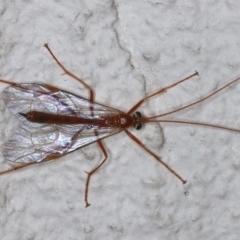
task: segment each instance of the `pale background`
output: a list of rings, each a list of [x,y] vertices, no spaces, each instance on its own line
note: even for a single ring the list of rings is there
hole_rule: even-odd
[[[93,240],[97,239],[146,240],[164,239],[171,240],[195,239],[238,240],[240,232],[240,134],[208,128],[167,124],[154,124],[146,126],[141,133],[131,129],[144,143],[158,154],[189,182],[183,186],[172,174],[145,152],[123,133],[103,140],[110,156],[108,161],[92,179],[90,187],[89,200],[92,205],[86,209],[84,201],[85,171],[92,169],[103,156],[95,143],[64,157],[57,161],[41,166],[36,166],[0,177],[0,240],[78,239]],[[63,75],[61,70],[42,46],[47,42],[63,64],[94,88],[96,95],[96,101],[126,112],[137,101],[145,95],[198,71],[200,76],[193,79],[144,104],[139,110],[145,115],[152,115],[170,110],[196,100],[231,80],[240,76],[240,3],[234,0],[216,1],[182,1],[132,0],[74,1],[52,0],[13,1],[1,0],[0,5],[0,77],[6,79],[21,82],[44,82],[86,97],[88,93],[81,85]],[[172,118],[189,119],[215,123],[240,128],[240,84],[236,84],[213,98],[188,110],[174,114]],[[1,115],[0,120],[1,143],[0,168],[5,169],[10,166],[5,163],[2,153],[3,145],[20,123],[8,111],[1,99],[0,106]],[[1,91],[7,86],[1,83]]]

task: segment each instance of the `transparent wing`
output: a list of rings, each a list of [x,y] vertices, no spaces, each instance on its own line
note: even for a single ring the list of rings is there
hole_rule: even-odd
[[[95,118],[96,119],[114,114],[119,114],[121,111],[93,102],[95,103],[90,102],[89,100],[51,86],[42,84],[34,83],[28,83],[24,84],[20,84],[12,85],[4,89],[2,94],[2,98],[6,105],[13,114],[26,125],[33,127],[41,126],[41,124],[30,122],[26,120],[27,119],[18,113],[26,113],[30,111],[37,111],[55,114],[74,116],[82,117],[91,119]],[[93,114],[90,110],[90,106],[94,107]]]
[[[52,156],[56,154],[60,156],[73,151],[77,149],[114,134],[120,131],[119,129],[110,129],[104,128],[98,129],[98,135],[95,134],[94,129],[81,125],[46,125],[39,128],[33,128],[26,125],[22,125],[13,135],[9,141],[5,144],[4,148],[3,153],[6,159],[10,161],[21,163],[40,162],[47,158]]]
[[[8,87],[3,92],[2,97],[7,106],[13,114],[15,114],[24,124],[15,132],[11,138],[5,145],[3,152],[4,155],[7,160],[22,163],[40,162],[49,157],[56,154],[60,156],[92,143],[96,141],[117,133],[122,130],[118,128],[114,128],[93,126],[90,124],[64,125],[31,123],[18,113],[26,113],[30,111],[39,111],[72,116],[79,116],[91,119],[107,116],[111,114],[119,114],[119,111],[96,103],[93,103],[88,100],[75,95],[50,86],[32,83],[34,84],[19,84]],[[90,106],[94,108],[90,112]]]

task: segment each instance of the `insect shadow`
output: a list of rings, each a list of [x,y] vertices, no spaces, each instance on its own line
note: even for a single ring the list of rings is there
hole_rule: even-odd
[[[10,85],[2,92],[2,98],[8,108],[23,124],[16,131],[4,146],[3,154],[6,160],[21,164],[1,172],[0,175],[21,169],[36,163],[52,161],[64,155],[94,142],[97,142],[104,156],[102,161],[93,169],[87,173],[84,196],[86,207],[90,206],[88,199],[89,186],[92,175],[107,161],[108,154],[102,142],[102,139],[123,131],[138,145],[164,166],[184,184],[187,181],[184,179],[155,153],[144,145],[141,141],[127,129],[133,127],[137,130],[141,129],[143,124],[156,122],[165,123],[196,125],[221,129],[240,133],[240,130],[224,126],[217,125],[209,123],[167,119],[161,118],[190,107],[206,100],[224,89],[240,80],[240,78],[235,79],[208,95],[198,100],[179,108],[159,115],[148,117],[143,116],[137,109],[147,100],[155,96],[159,95],[176,86],[198,75],[197,72],[157,91],[139,100],[127,113],[95,102],[94,90],[80,78],[65,68],[56,57],[47,43],[44,46],[62,70],[66,74],[82,84],[89,92],[89,99],[84,98],[52,86],[46,84],[32,83],[22,83],[18,84],[11,81],[0,79],[0,82]]]

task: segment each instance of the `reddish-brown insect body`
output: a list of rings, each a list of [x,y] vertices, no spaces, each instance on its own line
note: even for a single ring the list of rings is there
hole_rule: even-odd
[[[100,128],[104,127],[108,127],[124,129],[136,124],[137,124],[137,119],[134,114],[133,118],[128,114],[122,113],[117,115],[99,118],[100,119],[92,119],[77,117],[62,115],[52,114],[43,112],[31,111],[25,114],[23,113],[18,113],[21,115],[25,117],[28,121],[37,123],[54,124],[90,124],[94,126],[96,126]]]
[[[90,205],[88,201],[88,194],[89,184],[91,177],[104,163],[108,157],[107,152],[102,142],[104,138],[123,131],[136,143],[170,171],[183,183],[187,182],[169,166],[156,154],[148,148],[136,137],[127,129],[132,126],[139,131],[143,124],[154,122],[186,124],[190,124],[210,127],[237,132],[240,132],[240,130],[208,123],[167,119],[160,119],[162,117],[187,108],[197,104],[207,99],[216,94],[230,85],[240,80],[240,78],[235,79],[219,89],[199,100],[177,109],[158,115],[150,117],[142,117],[141,113],[137,111],[133,114],[141,105],[143,102],[152,97],[163,93],[181,83],[188,80],[193,77],[198,75],[197,72],[173,84],[159,90],[145,97],[135,104],[127,113],[99,104],[94,101],[94,90],[81,79],[66,69],[55,56],[47,44],[44,46],[64,72],[71,77],[83,84],[89,91],[89,99],[85,99],[52,86],[44,84],[19,84],[9,81],[0,79],[0,82],[11,85],[3,91],[3,99],[10,110],[23,122],[23,126],[18,129],[9,141],[5,144],[4,155],[6,159],[15,162],[22,164],[13,168],[0,172],[0,175],[6,173],[23,168],[38,162],[47,162],[58,158],[68,153],[91,143],[97,142],[104,156],[104,158],[99,165],[89,172],[87,177],[85,191],[85,198],[86,208]],[[32,137],[36,135],[31,132],[37,133],[46,134],[45,138],[46,142],[42,143],[36,136],[33,142]],[[19,138],[25,145],[29,144],[28,149],[22,149],[19,143]],[[22,94],[25,98],[20,98]],[[62,138],[58,138],[59,134]]]

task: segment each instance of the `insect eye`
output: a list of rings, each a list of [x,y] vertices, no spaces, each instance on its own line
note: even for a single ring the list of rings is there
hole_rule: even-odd
[[[134,127],[136,130],[140,130],[142,127],[142,114],[141,113],[137,111],[137,112],[134,113],[134,117],[135,121]]]
[[[136,119],[137,118],[141,118],[142,116],[142,114],[141,113],[137,111],[138,112],[135,112]]]
[[[142,124],[140,123],[136,123],[138,124],[134,124],[136,125],[134,126],[136,130],[140,130],[142,128]]]

